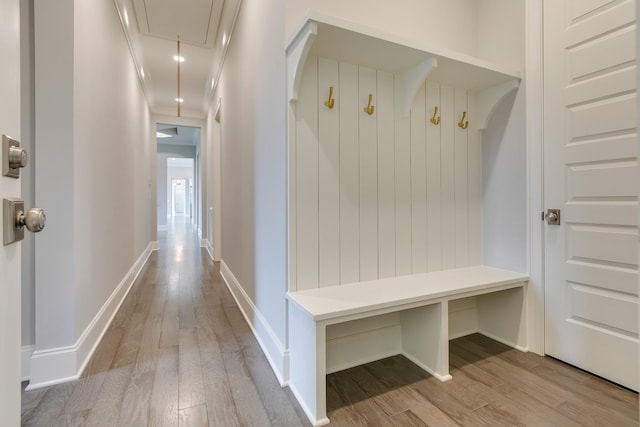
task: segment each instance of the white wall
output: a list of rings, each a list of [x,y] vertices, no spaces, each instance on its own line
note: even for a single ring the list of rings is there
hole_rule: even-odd
[[[286,237],[286,103],[285,94],[284,1],[243,0],[230,43],[213,107],[221,97],[223,108],[221,116],[222,142],[222,223],[223,271],[227,267],[235,277],[235,282],[228,272],[224,278],[241,288],[235,288],[235,296],[241,300],[244,309],[278,375],[283,379],[286,335]],[[209,124],[212,118],[213,110],[209,115]]]
[[[75,106],[74,127],[75,140],[74,161],[74,192],[77,197],[75,207],[76,213],[95,212],[96,217],[79,214],[75,221],[75,245],[79,256],[76,260],[76,272],[79,300],[78,317],[82,326],[86,326],[123,276],[150,242],[149,225],[149,170],[145,161],[150,155],[150,143],[149,138],[150,116],[114,5],[108,0],[83,1],[75,2],[75,57],[74,102]],[[98,38],[86,37],[91,33],[102,35]]]
[[[475,99],[473,92],[428,81],[418,89],[408,117],[399,117],[394,108],[394,77],[392,73],[311,55],[307,60],[296,106],[295,146],[291,177],[297,193],[291,195],[296,227],[292,232],[296,258],[291,260],[291,291],[449,269],[480,265],[481,163],[477,124],[473,123],[465,131],[457,125],[461,113],[469,111],[469,101]],[[329,86],[335,87],[336,107],[330,110],[322,104]],[[375,113],[369,116],[361,108],[370,93],[375,100]],[[436,126],[426,119],[439,106],[440,123]]]
[[[424,40],[441,47],[472,55],[476,54],[476,20],[477,0],[402,0],[373,2],[365,0],[286,0],[286,40],[289,41],[300,27],[308,9],[355,22],[414,40]]]
[[[504,99],[496,108],[488,126],[482,136],[483,158],[483,262],[487,265],[523,272],[528,271],[527,224],[527,178],[525,108],[525,83],[522,82],[517,93]],[[525,71],[525,0],[479,0],[478,5],[478,56]]]
[[[35,91],[36,143],[39,161],[36,166],[36,202],[47,210],[48,225],[36,241],[36,300],[35,353],[32,362],[32,383],[39,384],[60,380],[62,376],[73,377],[83,365],[148,252],[150,240],[151,189],[149,159],[151,152],[151,128],[150,115],[114,4],[109,0],[51,2],[35,0]]]
[[[215,218],[220,215],[218,208],[214,201],[214,197],[220,192],[221,184],[219,177],[220,173],[221,164],[219,160],[220,150],[220,136],[219,138],[220,127],[219,123],[215,120],[217,105],[214,105],[209,111],[206,118],[206,133],[203,140],[203,152],[206,154],[200,158],[204,168],[203,186],[206,188],[203,200],[204,215],[203,220],[205,231],[203,238],[206,240],[206,247],[210,255],[214,260],[219,261],[220,249],[214,242],[216,233],[214,225]],[[219,228],[217,233],[220,234]]]
[[[72,0],[64,0],[55,4],[42,0],[36,0],[34,12],[35,44],[35,87],[36,141],[38,156],[44,161],[36,162],[36,198],[38,205],[46,210],[48,221],[46,231],[40,233],[36,246],[36,312],[35,339],[36,351],[74,345],[77,327],[75,320],[75,284],[73,267],[74,247],[74,218],[77,212],[74,208],[73,180],[74,176],[74,134],[73,76],[74,68],[74,5]],[[58,165],[67,165],[64,169]]]

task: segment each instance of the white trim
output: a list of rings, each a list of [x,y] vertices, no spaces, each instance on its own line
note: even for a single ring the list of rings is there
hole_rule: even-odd
[[[544,208],[543,162],[543,31],[542,0],[526,0],[526,77],[525,81],[526,101],[526,131],[528,198],[527,220],[528,242],[528,268],[530,279],[530,284],[527,288],[526,304],[527,308],[527,341],[529,350],[541,355],[544,353],[544,224],[540,216]]]
[[[139,275],[151,254],[153,243],[149,244],[110,296],[73,346],[33,351],[30,362],[30,375],[31,381],[26,390],[31,390],[78,379],[86,366],[130,290],[133,284]]]
[[[206,248],[207,246],[207,240],[203,239],[200,239],[200,248]]]
[[[21,381],[26,381],[30,379],[30,374],[31,358],[34,351],[34,345],[21,346]]]
[[[222,259],[220,270],[223,279],[235,300],[243,315],[271,366],[281,386],[288,386],[289,372],[289,352],[280,341],[266,320],[245,292],[242,286],[223,260]]]
[[[323,418],[318,420],[316,420],[313,414],[306,405],[300,394],[293,384],[290,384],[288,387],[292,392],[298,403],[309,420],[314,427],[318,427],[326,425],[330,423],[328,417]]]
[[[76,346],[78,354],[78,362],[82,362],[77,374],[81,374],[111,323],[117,312],[143,268],[152,252],[150,243],[134,264],[125,277],[116,288],[78,340]]]
[[[158,225],[157,227],[157,231],[168,231],[168,225]]]
[[[530,347],[526,346],[521,346],[516,343],[504,339],[494,334],[488,332],[484,330],[480,329],[478,333],[487,337],[493,340],[501,343],[509,347],[514,348],[522,352],[528,352]]]
[[[26,389],[28,391],[45,387],[79,379],[76,360],[76,345],[72,346],[34,351],[31,358],[30,371],[31,382]]]
[[[150,244],[151,250],[154,251],[158,251],[159,249],[159,242],[157,241],[152,241]]]
[[[218,89],[218,86],[222,72],[226,59],[227,54],[234,32],[237,21],[243,2],[242,0],[238,0],[238,4],[234,13],[234,16],[231,23],[231,27],[229,28],[229,32],[226,45],[223,47],[220,62],[218,69],[214,74],[214,85],[210,92],[209,97],[207,101],[205,106],[207,111],[209,110],[215,98],[215,95]],[[217,45],[217,36],[215,42]]]
[[[212,153],[213,157],[212,168],[213,183],[212,206],[209,207],[209,216],[212,220],[210,225],[213,231],[211,236],[212,242],[212,256],[214,261],[221,261],[222,235],[222,174],[222,165],[221,163],[222,153],[221,149],[223,136],[222,137],[221,108],[222,101],[219,97],[214,114],[214,120],[217,126],[212,124]]]
[[[211,259],[211,260],[215,260],[214,255],[214,248],[210,241],[209,240],[205,240],[205,247]]]
[[[442,382],[450,381],[453,377],[448,373],[443,375],[438,373],[433,369],[421,362],[420,360],[408,353],[403,351],[401,354],[410,361],[424,370]]]

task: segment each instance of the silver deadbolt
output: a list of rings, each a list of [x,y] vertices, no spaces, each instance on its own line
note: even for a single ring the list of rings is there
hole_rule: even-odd
[[[19,178],[20,174],[19,169],[27,166],[28,158],[26,150],[20,148],[20,143],[16,140],[11,138],[6,135],[2,135],[2,148],[3,176],[14,178]]]
[[[24,227],[33,232],[39,232],[45,227],[46,221],[46,216],[43,209],[38,208],[34,208],[24,211],[24,201],[20,199],[3,199],[3,231],[4,229],[3,241],[5,246],[24,239]]]
[[[546,214],[544,217],[548,224],[549,225],[559,225],[561,224],[560,213],[560,209],[548,209]]]

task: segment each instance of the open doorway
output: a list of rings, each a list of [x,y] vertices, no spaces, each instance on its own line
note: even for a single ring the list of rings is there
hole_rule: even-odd
[[[170,221],[180,218],[191,221],[195,224],[195,218],[194,175],[194,159],[184,158],[167,158],[167,193],[164,199],[166,199],[168,216],[167,220]]]
[[[198,214],[201,186],[199,167],[196,160],[200,158],[201,128],[158,123],[156,128],[157,144],[157,227],[158,231],[166,231],[176,219],[192,224],[194,229],[200,229],[201,215]]]
[[[185,193],[186,184],[187,180],[183,178],[172,178],[172,216],[184,216],[186,211],[187,206],[187,199]]]

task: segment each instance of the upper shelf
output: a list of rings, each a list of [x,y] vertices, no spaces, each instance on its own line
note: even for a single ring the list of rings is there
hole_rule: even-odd
[[[520,71],[474,57],[449,50],[428,45],[422,41],[410,40],[372,28],[310,10],[302,26],[287,46],[288,97],[291,102],[297,101],[297,93],[304,65],[309,54],[315,55],[361,65],[394,73],[400,80],[400,87],[396,97],[399,114],[407,116],[417,90],[427,78],[443,84],[478,92],[478,113],[481,117],[478,122],[485,124],[497,103],[509,93],[517,88],[521,79]]]

